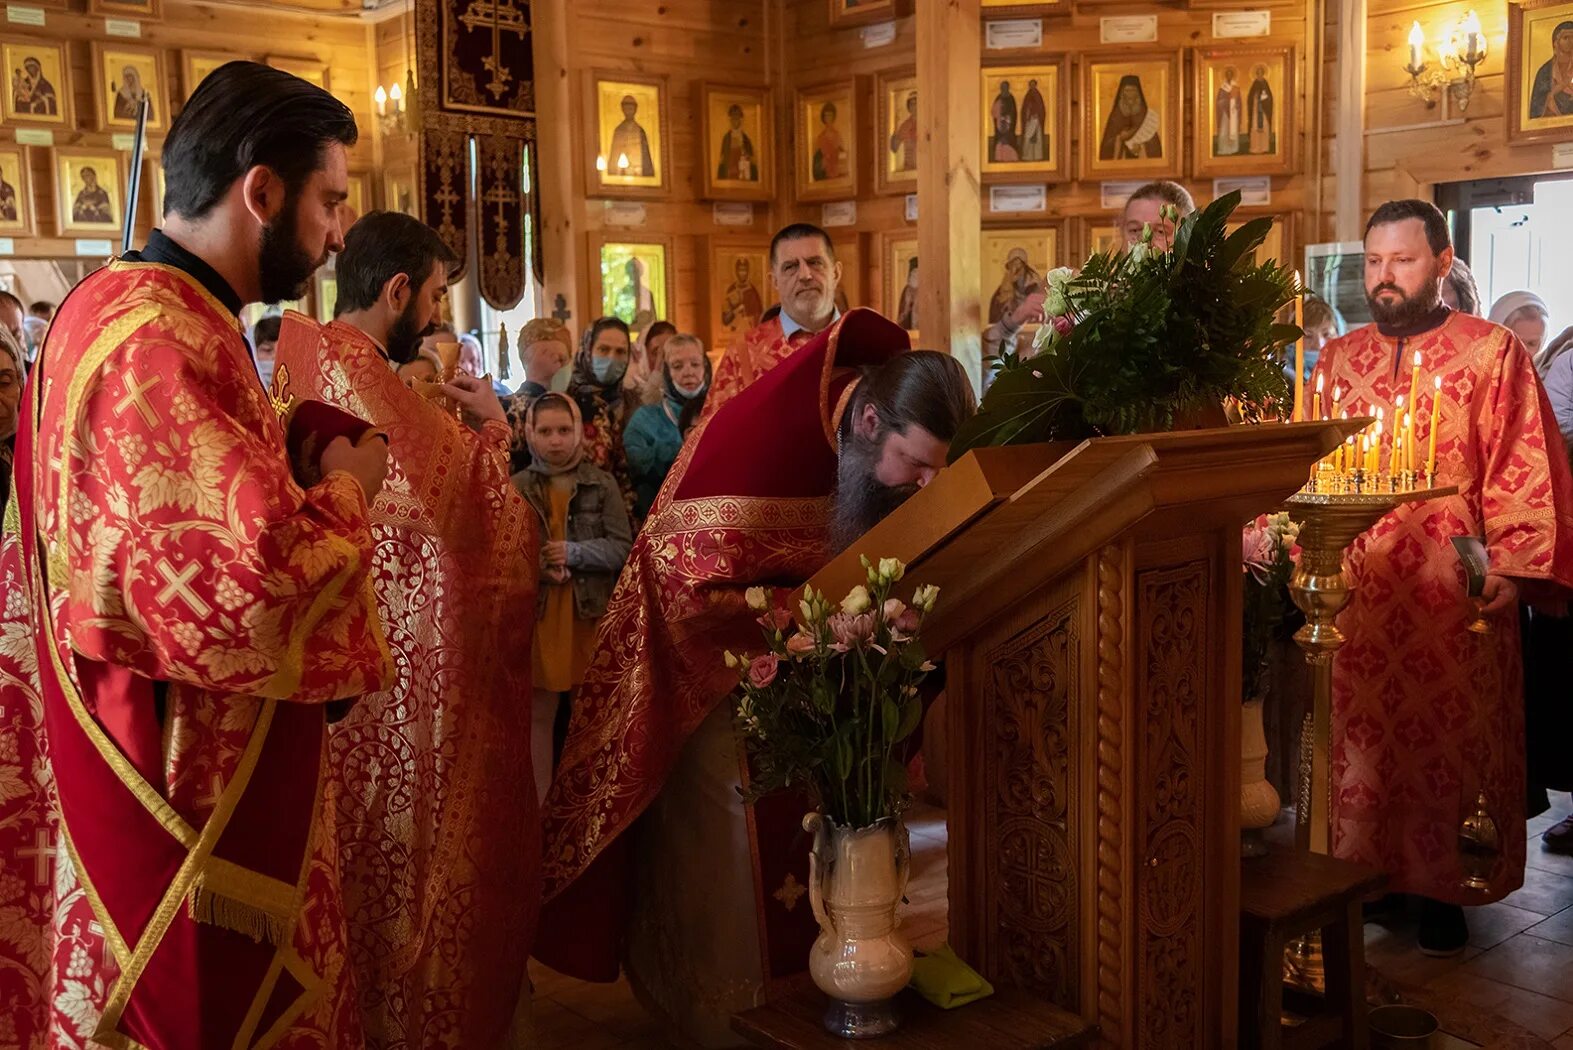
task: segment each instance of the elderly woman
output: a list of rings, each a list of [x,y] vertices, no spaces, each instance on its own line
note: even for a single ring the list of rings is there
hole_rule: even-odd
[[[1503,295],[1492,305],[1488,318],[1491,322],[1505,326],[1515,333],[1538,367],[1540,355],[1546,336],[1549,318],[1549,310],[1545,302],[1535,293],[1525,290],[1520,290]]]

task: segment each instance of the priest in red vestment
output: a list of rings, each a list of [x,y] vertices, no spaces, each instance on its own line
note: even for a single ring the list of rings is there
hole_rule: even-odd
[[[780,300],[780,313],[743,333],[728,347],[716,367],[701,419],[709,419],[719,408],[840,317],[836,304],[836,293],[842,277],[842,264],[838,261],[828,232],[809,223],[795,223],[782,228],[772,240],[769,257],[771,277]]]
[[[390,437],[390,475],[370,511],[376,550],[373,582],[398,676],[388,689],[368,695],[330,732],[330,755],[351,948],[368,1044],[377,1047],[502,1047],[523,980],[538,896],[539,822],[530,759],[530,658],[539,547],[536,517],[509,481],[510,426],[490,383],[461,374],[445,390],[480,422],[476,431],[456,420],[446,401],[429,400],[400,382],[391,363],[410,359],[439,308],[452,255],[432,228],[399,212],[364,215],[350,230],[336,264],[336,319],[325,327],[295,313],[286,314],[278,349],[274,395],[322,400],[370,422]]]
[[[1458,486],[1459,494],[1403,507],[1385,517],[1353,545],[1348,562],[1357,590],[1339,625],[1350,640],[1334,662],[1333,845],[1337,854],[1387,871],[1392,891],[1422,896],[1421,949],[1434,955],[1461,952],[1468,936],[1462,906],[1498,901],[1522,885],[1526,850],[1523,681],[1519,640],[1518,601],[1560,600],[1573,584],[1573,483],[1561,437],[1529,357],[1511,331],[1443,306],[1439,288],[1453,260],[1444,216],[1426,201],[1395,201],[1379,207],[1366,230],[1366,292],[1376,324],[1327,344],[1319,361],[1326,412],[1334,389],[1351,414],[1383,414],[1390,427],[1418,403],[1414,429],[1417,467],[1434,440],[1438,485]],[[1464,889],[1458,832],[1482,792],[1504,843],[1485,892]],[[1464,570],[1450,540],[1457,535],[1479,537],[1489,553],[1489,570],[1482,600],[1466,598]],[[1488,634],[1469,630],[1479,612],[1490,622]]]
[[[637,539],[598,632],[595,655],[579,695],[563,756],[546,804],[543,863],[547,901],[536,953],[545,963],[582,977],[613,980],[629,908],[637,902],[630,943],[630,977],[691,1039],[712,1045],[725,1040],[728,1015],[752,1003],[763,980],[802,970],[816,928],[799,895],[777,889],[807,884],[807,843],[793,832],[802,804],[760,805],[746,814],[736,793],[739,766],[726,697],[737,684],[722,651],[757,644],[757,626],[743,594],[752,585],[796,586],[933,476],[944,463],[950,439],[976,406],[961,365],[945,354],[907,351],[906,333],[871,311],[855,310],[735,397],[687,442]],[[631,825],[652,806],[639,836]],[[639,861],[628,867],[637,836]]]
[[[236,315],[244,303],[295,298],[341,240],[339,207],[348,195],[346,152],[358,133],[350,110],[323,90],[265,65],[235,61],[207,76],[173,125],[163,151],[166,214],[145,248],[91,274],[63,302],[32,375],[21,426],[15,494],[0,555],[4,602],[0,633],[0,817],[0,1043],[22,1047],[358,1047],[363,1044],[348,962],[332,820],[322,797],[328,706],[383,687],[392,672],[371,589],[372,543],[368,505],[386,475],[386,443],[361,422],[321,405],[293,404],[285,421],[260,383]]]

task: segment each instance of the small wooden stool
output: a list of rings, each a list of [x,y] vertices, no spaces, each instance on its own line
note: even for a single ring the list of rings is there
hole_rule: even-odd
[[[1098,1029],[1031,992],[1010,988],[997,990],[994,995],[956,1009],[940,1010],[909,989],[899,996],[904,1021],[899,1029],[869,1042],[882,1050],[972,1050],[1066,1050],[1094,1045]],[[850,1042],[827,1033],[822,1020],[829,1001],[805,975],[792,979],[764,1005],[732,1016],[732,1029],[757,1046],[782,1050],[845,1050]]]
[[[1242,861],[1240,1003],[1239,1041],[1242,1048],[1305,1050],[1336,1046],[1364,1050],[1369,1046],[1365,986],[1361,901],[1382,889],[1387,881],[1385,874],[1365,866],[1310,852],[1275,851]],[[1293,939],[1316,930],[1321,931],[1326,984],[1325,1000],[1291,991],[1291,1008],[1308,1016],[1304,1023],[1293,1027],[1281,1024],[1285,997],[1283,971],[1285,946]]]

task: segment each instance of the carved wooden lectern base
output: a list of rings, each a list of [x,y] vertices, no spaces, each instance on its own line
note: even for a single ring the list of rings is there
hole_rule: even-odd
[[[858,555],[900,557],[908,563],[905,585],[939,585],[940,602],[924,628],[929,649],[945,658],[950,780],[949,847],[951,945],[996,986],[1029,989],[1098,1026],[1105,1047],[1197,1048],[1235,1046],[1240,873],[1238,835],[1242,524],[1300,488],[1313,464],[1342,440],[1340,425],[1313,422],[1102,439],[1072,447],[1047,445],[975,450],[816,576],[813,585],[838,594],[862,577]]]

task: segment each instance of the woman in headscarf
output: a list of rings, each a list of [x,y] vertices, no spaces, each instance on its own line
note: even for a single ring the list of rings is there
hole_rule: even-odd
[[[676,334],[667,341],[661,375],[664,395],[660,403],[644,405],[635,411],[625,432],[624,441],[636,497],[635,517],[643,520],[682,446],[681,417],[690,403],[702,403],[711,379],[710,362],[698,337],[688,334]]]
[[[635,504],[623,441],[623,432],[632,409],[631,398],[627,398],[622,384],[630,359],[631,341],[629,326],[617,317],[603,317],[594,321],[585,333],[574,362],[568,393],[580,409],[584,430],[585,454],[588,460],[614,477],[625,497],[625,507],[630,508]]]
[[[596,624],[604,612],[631,546],[632,533],[623,497],[613,477],[589,461],[579,407],[571,397],[550,392],[532,401],[525,413],[531,456],[529,468],[513,476],[513,484],[540,517],[545,538],[541,552],[541,583],[533,645],[532,753],[538,797],[545,797],[552,769],[554,725],[561,702],[581,683],[594,649]]]
[[[660,320],[651,324],[633,348],[623,385],[628,396],[632,398],[631,405],[634,410],[641,405],[657,404],[662,398],[662,367],[664,346],[677,332],[676,326],[668,321]]]
[[[1546,336],[1549,318],[1549,309],[1544,301],[1535,293],[1525,290],[1519,290],[1502,295],[1492,306],[1488,318],[1491,322],[1502,325],[1513,331],[1536,364],[1537,371],[1544,375],[1544,370],[1541,366],[1541,352]]]

